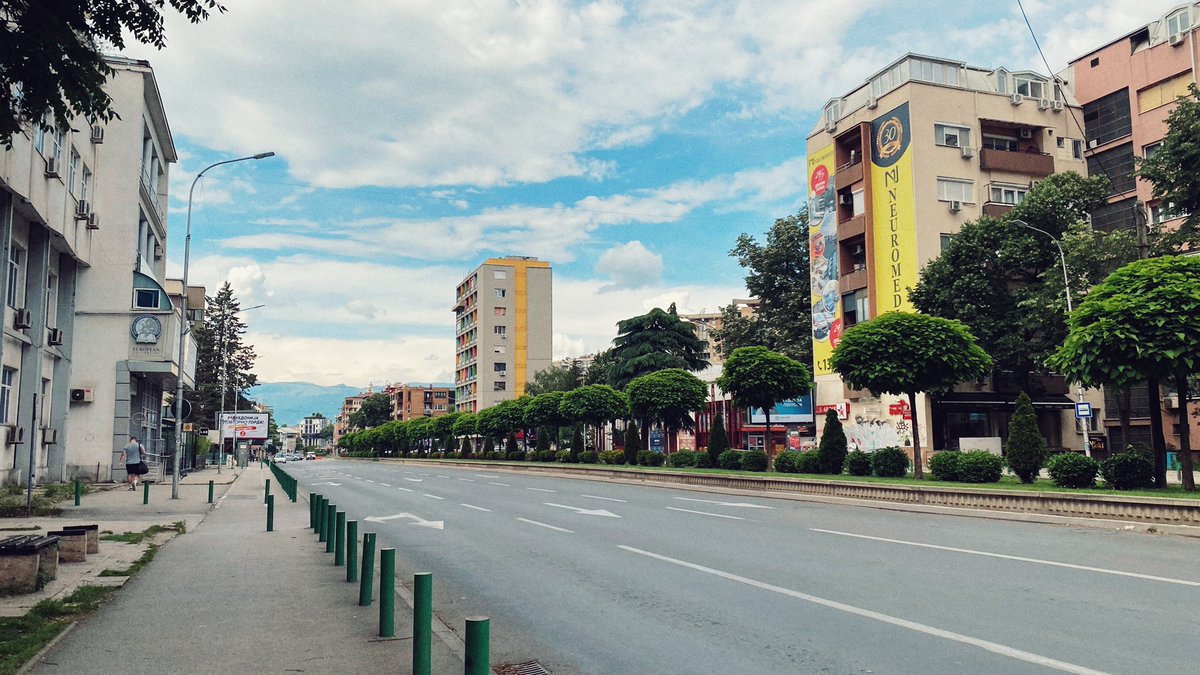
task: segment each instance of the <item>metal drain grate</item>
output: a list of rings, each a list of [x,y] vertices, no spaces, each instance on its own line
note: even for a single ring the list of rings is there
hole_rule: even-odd
[[[550,675],[550,671],[547,670],[536,661],[530,661],[517,664],[506,664],[494,666],[492,670],[497,675]]]

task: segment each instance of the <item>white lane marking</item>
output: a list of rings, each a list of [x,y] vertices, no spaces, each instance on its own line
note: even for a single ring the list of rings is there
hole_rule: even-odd
[[[388,487],[392,487],[390,484],[381,482],[380,485]]]
[[[404,478],[404,480],[412,482],[423,482],[423,479],[409,478]]]
[[[552,493],[556,493],[556,490],[540,488],[532,487],[526,487],[527,490],[535,491]]]
[[[985,640],[934,627],[843,603],[815,596],[696,564],[623,545],[618,545],[619,549],[647,557],[716,576],[753,587],[794,598],[836,610],[904,628],[921,633],[974,646],[999,655],[1079,675],[1105,675],[1103,672]]]
[[[494,475],[474,474],[478,477],[483,478],[499,478],[499,476],[498,475]]]
[[[581,497],[608,501],[622,503],[627,503],[627,500],[590,495],[581,495]]]
[[[444,500],[444,497],[442,497],[426,493],[423,493],[424,496],[440,500]]]
[[[774,507],[744,502],[728,502],[716,500],[701,499],[682,497],[675,497],[676,500],[680,500],[692,502],[697,502],[708,503],[731,507],[770,509],[774,509]]]
[[[459,481],[470,482],[477,482],[473,479],[465,478],[458,478]]]
[[[620,516],[609,511],[602,509],[591,510],[573,506],[563,505],[555,503],[543,503],[545,505],[573,511],[581,515],[590,515],[616,518],[620,518]]]
[[[365,478],[366,482],[373,483],[376,481],[370,479],[366,479]]]
[[[445,479],[450,479],[450,476],[438,475],[435,477]]]
[[[574,531],[528,519],[518,517],[516,520],[530,524],[561,532],[570,533],[574,534]]]
[[[396,489],[407,492],[413,492],[413,490],[407,488],[401,487],[397,487]]]
[[[352,476],[354,479],[359,480],[363,480],[362,477],[356,476]]]
[[[673,507],[665,507],[666,509],[676,511],[710,516],[715,517],[728,519],[743,520],[745,519],[741,517],[700,511]]]
[[[815,528],[808,528],[813,531],[836,535],[939,550],[1039,564],[1091,572],[1121,576],[1194,587],[1200,587],[1200,582],[1095,567],[1033,558],[922,543]]]
[[[432,529],[444,530],[444,521],[428,521],[418,516],[408,513],[400,513],[389,516],[374,516],[365,518],[364,520],[370,522],[382,523],[390,520],[399,519],[410,519],[416,521],[411,524]]]
[[[498,486],[508,487],[511,485],[495,482],[490,482],[487,484]]]
[[[485,508],[464,503],[461,503],[460,506],[484,512],[493,512],[489,509]]]

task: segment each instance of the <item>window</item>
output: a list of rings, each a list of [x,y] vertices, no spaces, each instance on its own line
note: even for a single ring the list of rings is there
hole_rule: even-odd
[[[79,199],[84,200],[89,199],[92,177],[92,173],[86,164],[83,164],[81,178]]]
[[[8,367],[4,367],[0,376],[0,424],[7,424],[11,423],[11,408],[13,389],[16,374],[16,370]]]
[[[852,215],[857,216],[863,214],[865,211],[865,194],[863,190],[857,190],[852,193]]]
[[[1019,148],[1018,138],[991,134],[984,134],[982,146],[987,149],[1017,152]]]
[[[1161,148],[1162,144],[1163,143],[1160,142],[1144,146],[1143,151],[1143,159],[1149,159],[1156,155]]]
[[[62,154],[64,138],[64,132],[56,126],[52,132],[52,140],[51,157],[55,160],[56,164],[60,164]]]
[[[944,233],[939,235],[940,245],[940,252],[945,252],[950,246],[955,236],[956,235],[950,234],[946,234]]]
[[[835,125],[840,118],[840,110],[841,100],[833,100],[826,104],[824,111],[824,117],[826,125]]]
[[[53,274],[48,275],[47,287],[45,293],[45,326],[52,328],[57,326],[58,275]]]
[[[160,305],[160,291],[156,289],[135,289],[134,307],[138,309],[159,309]]]
[[[68,192],[73,195],[76,193],[77,176],[81,159],[77,150],[72,146],[70,154],[70,159],[68,177]]]
[[[1084,160],[1084,149],[1083,140],[1073,139],[1071,140],[1072,146],[1072,155],[1075,160]]]
[[[863,289],[843,296],[843,318],[845,326],[849,326],[869,319],[869,303],[867,294]]]
[[[911,58],[908,62],[912,80],[955,86],[959,85],[960,65],[952,63],[933,61],[927,59]],[[893,86],[898,86],[903,82],[897,81]]]
[[[493,364],[494,366],[494,372],[501,373],[507,372],[507,368],[506,363],[502,362],[497,362]]]
[[[34,141],[34,147],[38,153],[44,156],[46,155],[45,149],[46,133],[45,125],[49,125],[50,116],[47,112],[43,117],[41,124],[39,124],[35,132]]]
[[[493,391],[506,391],[506,382],[502,380],[493,382]]]
[[[1178,36],[1187,31],[1190,27],[1190,22],[1189,11],[1185,8],[1174,14],[1167,17],[1168,36],[1173,37]]]
[[[502,336],[506,336],[506,326],[494,326],[493,330],[495,335]]]
[[[1111,183],[1109,195],[1120,194],[1134,190],[1135,186],[1134,172],[1135,168],[1135,162],[1132,143],[1127,143],[1100,153],[1094,153],[1087,159],[1089,175],[1104,175],[1108,177]]]
[[[503,307],[494,307],[494,316],[501,317],[506,316],[507,312],[507,308]]]
[[[966,147],[970,146],[970,129],[962,126],[943,124],[935,124],[935,141],[937,145],[952,147]]]
[[[1155,224],[1160,224],[1175,218],[1181,217],[1186,214],[1179,212],[1175,205],[1169,202],[1160,202],[1150,206],[1150,221]]]
[[[999,94],[1008,94],[1008,73],[1003,70],[998,70],[995,75],[996,81],[996,89]]]
[[[973,181],[949,178],[939,178],[937,180],[938,197],[939,201],[955,201],[967,203],[973,203]]]
[[[1159,107],[1172,103],[1178,98],[1187,96],[1189,92],[1188,87],[1191,82],[1191,74],[1189,70],[1161,82],[1152,85],[1137,92],[1137,101],[1139,113],[1144,113]]]
[[[9,307],[16,308],[22,308],[24,304],[24,289],[25,271],[23,266],[24,250],[14,243],[10,250],[9,267],[6,290],[6,300]]]
[[[1135,199],[1131,198],[1105,204],[1094,210],[1091,215],[1093,229],[1109,233],[1118,230],[1132,230],[1136,224],[1136,215],[1137,208]]]
[[[1130,135],[1132,131],[1131,113],[1128,88],[1123,88],[1083,106],[1083,115],[1086,139],[1095,142],[1099,145]]]
[[[1030,189],[1026,186],[1017,186],[993,183],[990,189],[990,201],[994,203],[1013,205],[1020,204],[1027,196]]]
[[[502,280],[507,278],[507,272],[503,270],[495,270],[494,273],[494,279]]]
[[[1027,75],[1014,75],[1015,92],[1029,98],[1034,98],[1039,99],[1046,98],[1045,81],[1039,78]]]
[[[502,298],[506,297],[506,289],[500,288],[495,289],[495,297]]]

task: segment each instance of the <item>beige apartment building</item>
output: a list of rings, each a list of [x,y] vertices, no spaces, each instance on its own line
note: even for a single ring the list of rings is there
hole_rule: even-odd
[[[356,396],[345,397],[342,407],[339,413],[335,418],[333,424],[334,431],[333,436],[333,444],[336,446],[341,437],[350,431],[349,417],[360,409],[365,398],[373,393],[370,389],[365,394],[361,394]]]
[[[549,262],[522,256],[507,256],[487,260],[463,279],[457,286],[454,310],[456,318],[455,347],[455,401],[458,412],[477,412],[499,402],[520,397],[536,372],[550,366],[552,357],[552,270]]]
[[[1084,136],[1071,117],[1082,115],[1071,95],[1037,72],[974,67],[960,61],[908,54],[824,106],[822,117],[807,139],[816,418],[822,426],[824,410],[837,409],[851,443],[866,450],[889,445],[912,447],[912,417],[918,415],[922,448],[984,448],[999,451],[1013,393],[991,382],[971,383],[935,402],[922,394],[914,412],[898,397],[874,398],[869,392],[847,388],[830,367],[829,356],[845,328],[892,310],[914,311],[907,292],[916,285],[920,268],[936,257],[964,223],[985,215],[1000,216],[1024,198],[1035,182],[1057,171],[1086,172]],[[1065,382],[1052,377],[1035,397],[1042,429],[1051,447],[1080,449],[1083,439],[1076,434]]]
[[[448,383],[406,383],[388,385],[384,390],[392,402],[392,419],[402,421],[423,417],[440,417],[455,411],[455,385]]]

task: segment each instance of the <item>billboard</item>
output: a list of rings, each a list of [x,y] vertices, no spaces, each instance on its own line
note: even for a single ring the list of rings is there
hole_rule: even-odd
[[[219,423],[222,438],[231,438],[239,440],[259,440],[268,438],[269,413],[255,413],[227,412],[219,414]]]
[[[872,292],[875,316],[891,311],[915,311],[908,297],[908,289],[916,286],[918,279],[918,266],[916,246],[915,203],[912,157],[909,151],[911,138],[908,103],[904,103],[871,122],[872,144],[872,159],[871,163],[875,286]]]
[[[809,218],[809,242],[814,375],[831,374],[830,358],[842,331],[842,306],[838,282],[839,276],[837,228],[837,216],[834,145],[830,145],[809,155],[807,159],[809,196],[808,208]]]
[[[776,404],[772,410],[771,419],[771,424],[796,424],[811,423],[815,421],[812,397],[811,392],[801,397]],[[750,416],[750,424],[765,424],[766,420],[764,412],[761,408],[752,408]]]

